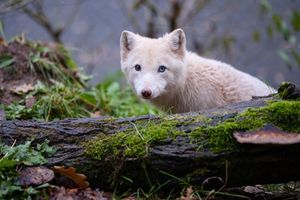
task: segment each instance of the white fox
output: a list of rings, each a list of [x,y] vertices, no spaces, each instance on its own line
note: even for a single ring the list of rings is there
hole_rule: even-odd
[[[120,38],[121,56],[121,68],[136,94],[141,98],[149,101],[162,109],[176,113],[192,111],[196,111],[204,109],[217,107],[236,102],[251,100],[253,96],[266,96],[276,91],[258,79],[227,64],[214,60],[204,58],[186,50],[186,41],[183,29],[177,29],[172,32],[160,38],[154,39],[141,36],[128,31],[123,31]]]

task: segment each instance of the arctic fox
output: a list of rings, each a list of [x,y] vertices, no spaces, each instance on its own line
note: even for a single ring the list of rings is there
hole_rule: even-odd
[[[250,100],[254,96],[266,96],[276,91],[258,79],[231,66],[222,62],[210,59],[206,59],[186,50],[186,43],[185,34],[182,29],[177,29],[172,32],[164,35],[163,37],[155,39],[144,37],[129,31],[123,31],[120,38],[121,56],[121,68],[136,94],[141,98],[149,101],[160,108],[176,113],[194,111],[222,106],[230,103]]]

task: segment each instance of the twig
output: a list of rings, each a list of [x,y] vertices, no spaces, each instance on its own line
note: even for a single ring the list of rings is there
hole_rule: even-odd
[[[7,1],[5,2],[0,4],[0,14],[4,14],[15,10],[21,9],[25,7],[29,4],[34,2],[35,1],[37,0],[24,0],[22,1],[16,1],[18,2],[11,1]]]
[[[215,192],[214,190],[209,193],[206,197],[205,200],[207,200],[211,198],[211,197],[214,198],[214,196],[225,188],[227,184],[228,180],[228,160],[226,160],[225,165],[225,180],[223,186]]]
[[[50,22],[43,9],[42,4],[40,0],[38,0],[33,4],[34,8],[35,9],[31,9],[27,7],[25,7],[22,9],[24,13],[25,13],[34,21],[40,25],[45,28],[49,35],[53,38],[55,42],[61,43],[61,39],[60,39],[63,29],[59,28],[55,29]]]
[[[81,0],[77,0],[76,6],[68,17],[63,26],[55,28],[49,19],[46,15],[43,8],[41,0],[34,0],[36,1],[33,5],[34,8],[32,9],[28,7],[25,7],[22,9],[24,13],[28,15],[31,19],[40,25],[45,29],[55,42],[60,43],[62,43],[61,38],[61,37],[64,32],[73,22],[74,21],[79,9],[82,2]]]

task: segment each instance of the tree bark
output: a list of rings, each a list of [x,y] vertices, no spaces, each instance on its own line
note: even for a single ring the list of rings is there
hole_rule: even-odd
[[[147,156],[140,158],[134,158],[95,160],[85,155],[82,142],[91,140],[100,133],[113,134],[133,127],[133,123],[144,121],[154,121],[161,117],[153,116],[139,116],[141,117],[124,118],[112,120],[105,118],[93,118],[69,119],[49,122],[27,121],[14,120],[10,121],[0,121],[0,139],[9,146],[15,139],[19,144],[31,138],[35,138],[34,143],[40,143],[47,139],[58,149],[54,156],[48,159],[48,166],[59,165],[72,166],[76,168],[78,172],[85,174],[91,185],[103,189],[112,188],[112,183],[121,184],[123,188],[144,188],[165,183],[167,188],[180,184],[201,184],[208,177],[217,176],[225,180],[227,186],[234,186],[285,182],[295,180],[300,180],[300,144],[286,145],[270,145],[238,144],[236,149],[217,153],[209,149],[203,149],[199,151],[197,145],[192,143],[187,136],[179,136],[175,139],[168,139],[151,145]],[[171,116],[175,119],[181,119],[184,115],[184,121],[190,121],[196,117],[201,115],[220,122],[235,116],[249,108],[258,108],[266,105],[266,101],[273,98],[261,98],[250,101],[234,104],[223,107],[200,112],[189,113]],[[205,124],[191,122],[177,128],[187,133],[196,128]]]

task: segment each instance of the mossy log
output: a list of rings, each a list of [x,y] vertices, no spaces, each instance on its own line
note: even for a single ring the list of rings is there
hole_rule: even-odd
[[[26,140],[34,138],[34,142],[38,143],[47,140],[58,149],[53,157],[48,158],[48,166],[58,165],[73,166],[81,173],[85,174],[92,186],[103,188],[111,188],[120,183],[122,188],[147,187],[163,184],[170,187],[184,183],[201,185],[206,178],[214,176],[220,177],[226,181],[227,186],[233,186],[257,184],[276,183],[296,180],[300,180],[300,144],[277,145],[273,144],[238,144],[232,134],[237,131],[241,132],[249,130],[254,130],[266,124],[272,124],[286,131],[300,133],[300,101],[291,101],[279,100],[273,97],[267,97],[230,105],[224,107],[198,112],[164,116],[145,116],[117,119],[104,117],[98,118],[69,119],[49,122],[27,121],[14,120],[10,121],[0,121],[0,138],[7,144],[12,144],[15,139],[17,143],[22,143]]]

